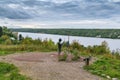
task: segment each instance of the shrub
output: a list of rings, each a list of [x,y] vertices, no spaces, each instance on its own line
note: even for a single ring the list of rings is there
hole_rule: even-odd
[[[81,51],[85,49],[84,48],[82,44],[81,46],[77,41],[73,41],[70,46],[70,47],[73,51],[74,49],[81,50]]]
[[[32,38],[28,37],[27,37],[23,39],[21,43],[24,44],[32,44],[33,42]]]
[[[68,56],[65,52],[65,54],[59,56],[58,59],[60,61],[66,61],[67,60],[67,56]]]
[[[78,50],[76,49],[72,51],[73,58],[71,59],[74,61],[78,60],[80,58],[80,54]]]
[[[7,45],[11,45],[12,43],[11,39],[6,39],[8,40],[5,40],[4,44]]]

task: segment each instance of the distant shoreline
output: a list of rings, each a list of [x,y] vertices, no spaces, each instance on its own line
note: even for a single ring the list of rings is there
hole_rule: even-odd
[[[25,28],[20,28],[18,29],[11,29],[12,31],[19,32],[25,32],[40,33],[50,34],[59,35],[66,35],[75,36],[88,37],[103,38],[116,39],[120,39],[120,29],[39,29]]]

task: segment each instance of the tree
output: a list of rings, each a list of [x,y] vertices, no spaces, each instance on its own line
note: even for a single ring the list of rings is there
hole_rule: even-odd
[[[3,32],[2,27],[0,27],[0,38],[2,36]]]

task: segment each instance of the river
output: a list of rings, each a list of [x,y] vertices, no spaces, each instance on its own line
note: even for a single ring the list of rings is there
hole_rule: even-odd
[[[95,45],[99,45],[104,41],[106,41],[108,44],[108,46],[112,52],[114,50],[119,50],[120,48],[120,39],[114,39],[100,38],[85,37],[75,36],[69,36],[69,39],[70,43],[74,41],[75,40],[79,42],[81,44],[85,46],[90,46],[88,45],[92,46]],[[38,38],[43,40],[46,39],[53,39],[51,40],[55,42],[56,43],[57,43],[59,38],[60,38],[64,41],[68,41],[68,36],[62,35],[47,34],[39,33],[35,33],[23,32],[19,32],[18,35],[21,34],[22,34],[23,37],[27,37],[27,36],[32,38],[33,39],[38,39]]]

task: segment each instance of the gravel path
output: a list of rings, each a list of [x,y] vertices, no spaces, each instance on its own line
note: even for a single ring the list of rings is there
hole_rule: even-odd
[[[102,80],[101,78],[93,75],[84,70],[83,71],[84,62],[58,62],[56,53],[54,52],[49,53],[45,53],[33,52],[33,53],[15,54],[8,55],[6,56],[2,56],[0,57],[0,61],[2,61],[12,63],[14,64],[20,69],[21,73],[22,74],[27,75],[27,76],[32,78],[32,80]]]

